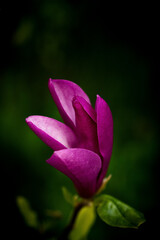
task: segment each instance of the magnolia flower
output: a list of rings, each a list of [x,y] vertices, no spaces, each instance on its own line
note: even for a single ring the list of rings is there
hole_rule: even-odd
[[[51,118],[37,115],[29,116],[26,120],[27,124],[38,137],[45,143],[54,150],[53,155],[46,162],[63,173],[72,180],[80,196],[84,198],[91,198],[99,189],[106,174],[112,153],[113,139],[113,121],[110,109],[106,102],[98,95],[96,100],[95,109],[92,107],[89,99],[85,92],[76,84],[70,81],[64,80],[55,80],[49,79],[49,89],[60,113],[65,123],[63,123]]]

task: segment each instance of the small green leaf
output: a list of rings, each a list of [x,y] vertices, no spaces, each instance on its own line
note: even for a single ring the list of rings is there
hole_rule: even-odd
[[[17,206],[18,206],[20,211],[23,216],[25,221],[28,226],[32,227],[37,229],[39,226],[39,224],[36,212],[32,210],[29,203],[27,199],[21,196],[18,196],[16,200],[17,202]]]
[[[90,229],[94,223],[95,221],[96,216],[95,213],[94,205],[91,203],[91,204],[82,208],[79,213],[75,222],[74,228],[73,229],[70,234],[69,239],[72,240],[82,240],[86,239]]]
[[[64,187],[62,187],[62,189],[63,195],[66,201],[73,206],[77,205],[77,203],[81,202],[82,199],[77,195],[74,195],[68,191],[68,189]]]
[[[102,195],[95,199],[95,204],[97,207],[97,212],[101,219],[109,225],[112,226],[124,228],[138,228],[141,224],[145,222],[145,219],[142,213],[138,211],[124,203],[113,197],[108,195]]]
[[[73,206],[74,204],[74,196],[69,192],[67,188],[63,187],[62,188],[63,195],[65,199],[65,200]]]
[[[103,191],[105,190],[106,186],[110,180],[112,176],[111,174],[106,178],[104,178],[101,186],[98,190],[96,194],[98,195],[99,194]]]

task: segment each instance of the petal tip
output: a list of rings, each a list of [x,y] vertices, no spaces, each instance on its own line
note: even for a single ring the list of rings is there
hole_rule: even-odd
[[[47,158],[46,163],[50,164],[50,159],[48,159]]]
[[[52,82],[52,78],[49,78],[48,83],[49,86]]]
[[[52,157],[48,159],[47,158],[46,163],[52,166]]]
[[[29,117],[25,118],[25,121],[28,125],[31,121],[31,116],[27,116]]]
[[[77,97],[75,95],[72,100],[72,103],[73,107],[77,107],[80,106],[80,103]]]
[[[34,124],[32,117],[33,116],[30,116],[26,118],[25,121],[29,127],[33,130]]]
[[[29,120],[28,121],[29,117],[28,117],[24,119],[26,120],[24,121],[28,122]]]
[[[42,116],[38,115],[30,115],[32,116],[28,116],[25,120],[27,123],[31,123],[38,119],[38,118]]]
[[[97,99],[101,99],[100,95],[98,94],[96,95]]]
[[[48,87],[50,90],[53,86],[54,79],[50,78],[49,78],[48,83]]]

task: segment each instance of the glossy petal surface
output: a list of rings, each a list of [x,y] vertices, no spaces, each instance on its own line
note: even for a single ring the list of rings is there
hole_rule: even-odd
[[[97,95],[96,104],[95,109],[97,113],[97,130],[98,140],[100,152],[102,156],[102,170],[99,181],[101,182],[102,180],[105,176],[110,160],[112,152],[113,142],[113,122],[112,115],[110,109],[108,105],[101,97]]]
[[[76,122],[76,129],[78,140],[78,147],[88,149],[97,153],[99,153],[98,147],[97,128],[96,122],[90,117],[83,107],[78,98],[74,98],[73,101],[73,106],[75,110]]]
[[[101,160],[99,156],[93,152],[89,150],[77,148],[73,149],[66,149],[54,152],[50,159],[46,161],[55,168],[60,171],[66,175],[72,180],[76,187],[79,193],[82,197],[87,198],[88,198],[95,194],[97,176],[98,176],[101,166]]]
[[[27,118],[26,121],[28,125],[35,133],[38,137],[50,147],[54,150],[58,150],[66,148],[74,147],[76,143],[76,138],[74,133],[73,132],[69,127],[62,123],[54,119],[47,117],[35,115]]]
[[[49,82],[49,89],[53,98],[54,102],[55,102],[60,113],[65,123],[69,126],[73,128],[74,128],[75,124],[75,113],[72,105],[72,101],[75,96],[80,96],[84,98],[89,104],[90,102],[90,101],[88,97],[84,91],[76,84],[70,81],[66,80],[54,79],[55,80],[50,79]]]
[[[78,96],[74,98],[73,101],[76,100],[78,101],[86,112],[91,118],[95,123],[97,120],[96,113],[94,109],[93,108],[90,103],[89,103],[83,98],[79,96]]]

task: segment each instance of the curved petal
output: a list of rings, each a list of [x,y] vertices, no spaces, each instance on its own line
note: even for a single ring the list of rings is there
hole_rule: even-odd
[[[108,105],[101,97],[97,95],[96,104],[95,109],[97,113],[97,132],[99,145],[99,149],[102,156],[102,168],[101,173],[99,179],[99,183],[100,185],[102,181],[105,176],[110,160],[112,152],[113,142],[113,123],[112,114]]]
[[[77,99],[79,102],[83,107],[83,108],[86,112],[91,118],[95,123],[97,121],[96,112],[93,108],[90,103],[89,103],[83,98],[79,96],[76,96],[73,100],[74,102],[74,99]]]
[[[73,100],[73,106],[75,110],[76,124],[76,131],[78,138],[78,147],[86,149],[88,149],[97,153],[99,153],[98,143],[97,130],[97,125],[95,121],[90,117],[83,107],[79,101],[79,100],[76,96]]]
[[[80,96],[84,98],[89,104],[90,102],[90,101],[88,97],[84,91],[76,84],[72,82],[67,80],[55,79],[49,79],[49,84],[48,84],[51,94],[64,121],[67,125],[73,128],[74,128],[75,124],[75,113],[72,104],[72,99],[76,96]]]
[[[99,156],[93,152],[85,149],[75,148],[73,149],[66,149],[54,152],[50,159],[47,160],[48,165],[49,164],[66,175],[72,180],[75,185],[76,188],[80,195],[81,196],[85,198],[89,198],[93,196],[96,190],[96,187],[97,177],[99,173],[101,166],[101,160]]]
[[[35,116],[28,116],[30,117],[26,118],[26,121],[28,125],[38,137],[50,147],[54,150],[58,150],[71,147],[74,147],[76,142],[76,138],[75,135],[71,129],[63,123],[51,118],[43,116],[33,115]]]

